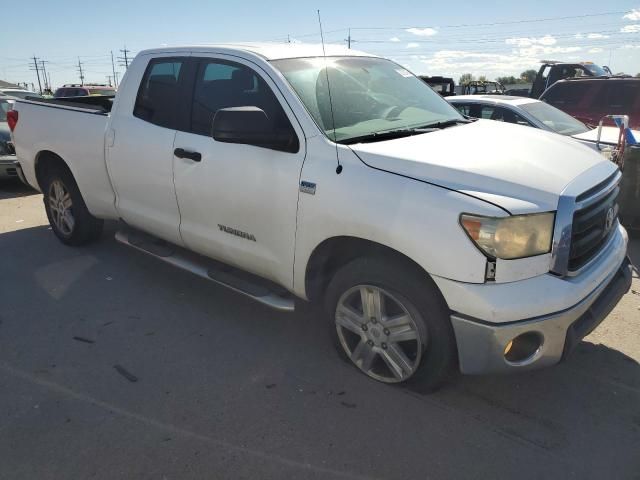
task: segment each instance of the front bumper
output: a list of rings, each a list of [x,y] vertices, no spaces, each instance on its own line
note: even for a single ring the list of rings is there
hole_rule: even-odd
[[[631,286],[632,270],[630,261],[626,256],[622,263],[611,275],[586,297],[570,308],[551,314],[524,320],[499,324],[493,324],[459,314],[454,313],[451,318],[458,346],[460,370],[466,374],[478,374],[527,370],[553,365],[566,358],[580,341],[601,323]],[[541,340],[539,348],[530,356],[523,361],[509,362],[504,355],[505,348],[510,341],[519,335],[530,332],[537,334]]]
[[[0,178],[15,178],[19,176],[17,170],[16,163],[17,165],[16,155],[0,155]]]

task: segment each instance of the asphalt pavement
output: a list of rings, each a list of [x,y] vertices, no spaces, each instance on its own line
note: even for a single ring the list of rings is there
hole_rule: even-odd
[[[384,385],[370,380],[339,358],[330,339],[328,321],[315,309],[302,303],[294,314],[273,311],[225,289],[114,242],[115,225],[109,223],[100,243],[76,249],[60,244],[48,227],[40,195],[14,182],[2,182],[0,190],[0,479],[256,479],[447,478],[518,479],[593,478],[640,479],[640,281],[636,270],[631,291],[598,329],[583,341],[568,362],[542,371],[506,376],[458,377],[436,394],[423,395],[405,387]],[[635,239],[630,251],[634,263],[640,264],[640,239]]]

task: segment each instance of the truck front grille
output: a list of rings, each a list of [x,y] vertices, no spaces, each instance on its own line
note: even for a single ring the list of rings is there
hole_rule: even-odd
[[[618,214],[617,198],[619,193],[619,184],[610,185],[616,173],[602,183],[578,196],[575,201],[579,207],[574,213],[572,227],[571,243],[568,268],[569,272],[575,272],[584,266],[599,253],[614,232]]]

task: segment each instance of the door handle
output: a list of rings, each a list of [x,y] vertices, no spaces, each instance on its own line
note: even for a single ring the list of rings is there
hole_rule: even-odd
[[[186,158],[191,160],[195,162],[200,162],[202,158],[202,157],[201,153],[192,151],[185,150],[182,148],[176,148],[174,151],[174,155],[179,158]]]

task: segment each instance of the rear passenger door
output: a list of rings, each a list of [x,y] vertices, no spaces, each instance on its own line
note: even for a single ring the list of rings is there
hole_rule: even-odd
[[[127,81],[129,85],[138,84],[139,88],[122,89],[118,94],[106,140],[106,159],[116,196],[116,205],[120,216],[128,223],[140,229],[174,243],[181,244],[179,229],[180,217],[173,182],[173,147],[177,129],[187,123],[187,103],[188,91],[185,86],[188,56],[176,56],[167,54],[153,57],[149,62],[134,62],[127,72]]]
[[[180,231],[185,244],[193,250],[285,285],[291,285],[300,174],[305,154],[305,145],[303,133],[295,117],[273,81],[259,66],[245,60],[225,55],[210,56],[202,54],[200,58],[194,58],[194,90],[188,131],[178,131],[174,148],[201,154],[198,160],[174,157],[174,180],[181,217]],[[249,145],[218,142],[212,138],[212,120],[218,109],[243,106],[258,106],[275,122],[277,129],[294,129],[299,145],[294,153]]]

